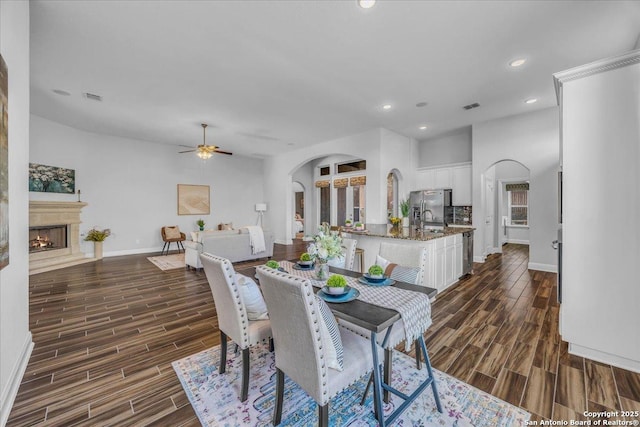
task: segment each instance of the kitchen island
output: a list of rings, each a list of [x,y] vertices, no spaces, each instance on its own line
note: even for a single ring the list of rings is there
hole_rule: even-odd
[[[423,280],[420,285],[436,289],[441,292],[456,283],[462,275],[463,259],[463,232],[473,232],[474,228],[446,227],[440,232],[423,231],[410,227],[393,227],[387,224],[379,225],[368,224],[366,231],[358,231],[347,229],[341,230],[346,237],[357,240],[357,247],[364,250],[364,265],[361,271],[366,271],[371,265],[375,264],[376,256],[379,252],[381,242],[386,241],[394,243],[418,246],[427,248],[427,263]]]

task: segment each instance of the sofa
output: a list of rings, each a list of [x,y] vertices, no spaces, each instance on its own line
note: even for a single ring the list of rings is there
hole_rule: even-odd
[[[232,262],[244,261],[272,257],[273,251],[274,236],[269,230],[264,231],[265,246],[267,250],[254,254],[252,252],[248,230],[244,228],[232,230],[210,230],[191,233],[191,240],[184,241],[185,253],[185,264],[196,269],[203,268],[199,256],[199,255],[204,252],[228,259]]]

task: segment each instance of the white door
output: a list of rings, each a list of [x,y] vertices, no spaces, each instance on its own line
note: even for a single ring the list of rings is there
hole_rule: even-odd
[[[486,256],[493,253],[495,245],[494,242],[494,234],[495,201],[494,184],[493,179],[485,178],[485,201],[484,206],[485,224],[484,238],[485,244],[484,255]]]

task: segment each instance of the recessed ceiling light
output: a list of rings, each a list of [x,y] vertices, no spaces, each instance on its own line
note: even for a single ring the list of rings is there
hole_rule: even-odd
[[[532,104],[537,102],[537,99],[535,98],[530,98],[525,101],[526,104]]]
[[[423,125],[418,128],[421,130],[426,130],[427,128],[427,126],[425,125]]]
[[[510,62],[509,65],[514,68],[522,66],[526,61],[526,59],[520,58],[521,59],[516,59]]]
[[[392,108],[391,104],[386,104],[381,107],[385,110],[388,110]]]
[[[54,89],[53,92],[59,95],[65,96],[69,96],[72,95],[68,92],[64,90],[58,89]]]
[[[372,8],[375,5],[376,1],[377,0],[358,0],[358,4],[361,8],[366,9]]]

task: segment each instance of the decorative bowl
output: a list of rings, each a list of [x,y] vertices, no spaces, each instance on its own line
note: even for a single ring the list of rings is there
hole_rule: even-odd
[[[309,266],[313,264],[315,262],[312,260],[306,261],[298,260],[298,265],[305,266]]]
[[[339,295],[343,294],[346,290],[346,287],[333,287],[325,286],[324,288],[323,286],[323,291],[332,295]]]
[[[387,278],[386,276],[382,275],[370,275],[367,273],[366,273],[362,276],[364,276],[366,280],[372,283],[380,283],[386,280]]]

